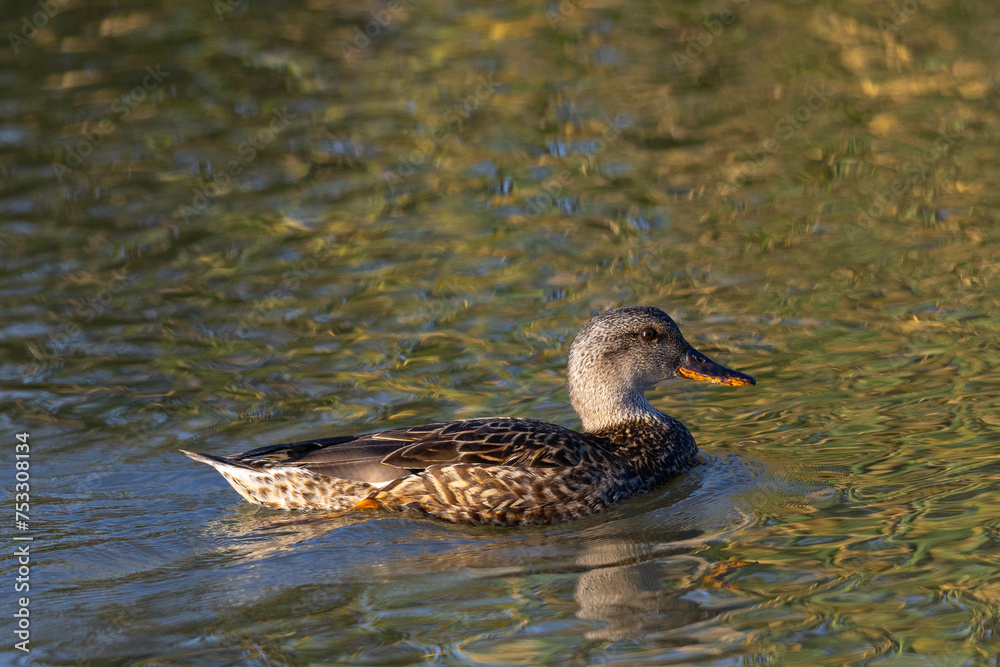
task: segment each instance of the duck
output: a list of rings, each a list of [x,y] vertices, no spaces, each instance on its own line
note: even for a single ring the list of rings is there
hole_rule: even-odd
[[[416,512],[452,522],[506,526],[555,523],[588,515],[629,497],[647,492],[694,463],[698,447],[690,431],[678,420],[654,408],[644,394],[652,386],[676,377],[731,386],[756,385],[754,377],[717,364],[687,342],[673,319],[659,307],[628,306],[608,310],[591,318],[576,334],[568,354],[567,382],[571,404],[582,423],[581,432],[536,419],[509,417],[472,418],[268,446],[227,457],[181,450],[190,458],[213,466],[246,501],[276,509],[297,510]]]

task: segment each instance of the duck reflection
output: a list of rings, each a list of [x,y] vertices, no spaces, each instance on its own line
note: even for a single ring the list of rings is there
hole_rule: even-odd
[[[714,563],[696,553],[707,544],[724,539],[724,534],[734,529],[733,520],[741,521],[730,504],[726,513],[728,526],[716,528],[704,520],[710,513],[712,494],[705,493],[704,474],[695,474],[652,499],[650,504],[660,507],[644,517],[642,532],[637,535],[634,518],[628,516],[584,530],[576,563],[584,569],[575,583],[574,597],[577,607],[576,616],[583,620],[602,622],[585,634],[588,639],[615,640],[644,637],[694,625],[717,615],[720,611],[707,608],[686,596],[693,590],[702,586]],[[696,517],[691,511],[694,505],[707,513]]]
[[[604,622],[599,626],[585,634],[588,639],[620,639],[643,636],[652,631],[662,631],[686,626],[708,619],[715,613],[681,597],[692,587],[676,587],[666,590],[663,583],[670,578],[654,545],[610,541],[582,553],[577,561],[592,568],[583,572],[576,582],[574,598],[578,606],[576,616],[581,619]],[[700,569],[707,569],[707,562],[688,556],[685,560],[702,561],[691,563]]]
[[[237,561],[254,562],[285,556],[333,566],[333,572],[313,572],[331,596],[345,582],[398,590],[431,577],[447,590],[440,591],[441,599],[459,598],[471,580],[504,582],[521,592],[525,576],[543,574],[572,587],[573,615],[592,627],[584,632],[587,639],[612,640],[668,635],[663,639],[672,645],[699,634],[699,625],[722,611],[700,604],[696,589],[718,586],[705,581],[715,563],[703,555],[708,545],[727,541],[727,535],[747,522],[734,507],[732,479],[712,476],[729,463],[710,458],[708,463],[652,495],[623,504],[604,513],[559,526],[517,529],[453,525],[412,515],[381,516],[374,513],[329,514],[320,512],[294,515],[240,504],[234,515],[208,526],[214,540],[227,542],[226,555]],[[293,588],[302,582],[299,575],[292,571],[286,584]],[[310,599],[320,602],[328,594],[318,590]],[[305,545],[328,554],[319,559]]]

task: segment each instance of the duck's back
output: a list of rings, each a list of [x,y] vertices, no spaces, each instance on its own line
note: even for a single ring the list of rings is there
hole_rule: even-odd
[[[309,440],[260,448],[231,457],[231,460],[260,470],[280,466],[296,466],[318,474],[374,484],[383,484],[426,469],[432,465],[460,464],[524,466],[536,468],[566,468],[576,466],[590,449],[603,447],[604,440],[539,420],[511,418],[482,418],[430,424],[358,435]]]
[[[383,462],[415,472],[388,484],[370,497],[371,507],[382,506],[393,510],[416,509],[447,520],[506,525],[552,523],[589,514],[614,502],[649,489],[687,465],[697,450],[692,435],[680,422],[661,414],[662,422],[637,424],[612,434],[584,434],[541,421],[516,419],[487,419],[458,422],[391,453]]]

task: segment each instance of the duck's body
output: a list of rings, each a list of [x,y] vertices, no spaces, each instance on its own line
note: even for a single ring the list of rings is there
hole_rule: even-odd
[[[689,464],[697,450],[694,438],[682,423],[654,409],[642,394],[647,387],[675,375],[735,385],[754,384],[753,378],[716,365],[688,345],[668,315],[654,308],[635,307],[612,310],[595,317],[580,331],[570,351],[569,387],[573,404],[583,421],[584,433],[537,420],[509,418],[470,419],[266,447],[226,458],[185,452],[194,459],[213,465],[247,501],[282,509],[416,509],[445,520],[506,525],[552,523],[596,512],[609,504],[652,488]]]
[[[307,509],[350,510],[363,501],[392,510],[417,509],[446,520],[507,525],[550,523],[589,514],[611,503],[649,489],[684,467],[698,450],[692,436],[680,422],[664,415],[661,420],[633,424],[617,431],[597,434],[581,433],[538,420],[507,418],[470,419],[353,436],[266,447],[227,458],[195,454],[191,457],[215,466],[248,501],[280,509]]]

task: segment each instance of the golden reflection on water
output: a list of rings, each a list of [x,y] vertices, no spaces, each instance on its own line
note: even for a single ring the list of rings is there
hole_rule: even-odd
[[[999,600],[996,427],[1000,426],[998,263],[994,6],[985,2],[892,5],[747,2],[677,4],[499,3],[477,6],[319,1],[270,7],[230,0],[211,6],[66,6],[0,58],[4,86],[0,198],[5,314],[0,330],[0,421],[42,443],[39,541],[45,544],[36,655],[56,665],[91,660],[313,664],[616,663],[983,664],[996,659]],[[690,425],[707,463],[656,493],[568,526],[525,532],[453,527],[417,518],[286,516],[242,506],[210,471],[193,470],[177,448],[229,453],[275,441],[460,417],[508,414],[576,424],[564,387],[565,352],[577,328],[596,310],[636,302],[665,307],[700,350],[759,379],[748,392],[674,381],[650,393],[653,403]],[[732,562],[747,562],[713,581],[704,574]],[[10,30],[26,29],[15,10]]]

